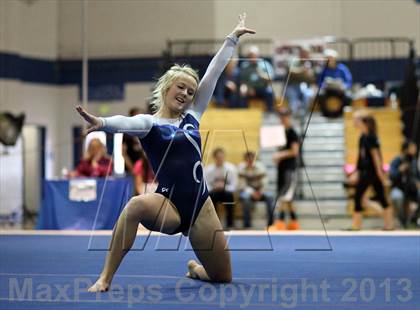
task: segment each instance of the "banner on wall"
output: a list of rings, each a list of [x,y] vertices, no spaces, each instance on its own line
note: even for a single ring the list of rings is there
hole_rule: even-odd
[[[120,101],[124,99],[124,91],[125,91],[123,83],[118,83],[112,82],[114,83],[107,83],[89,84],[88,89],[88,101],[108,102],[113,101]],[[79,100],[82,101],[82,85],[79,84]]]
[[[289,68],[299,62],[310,62],[310,66],[314,68],[317,73],[321,72],[321,68],[325,62],[325,57],[323,53],[330,38],[328,37],[321,37],[323,38],[301,39],[286,41],[279,41],[275,43],[273,58],[273,65],[277,76],[286,76],[289,70]],[[305,59],[301,59],[302,49],[307,51]]]

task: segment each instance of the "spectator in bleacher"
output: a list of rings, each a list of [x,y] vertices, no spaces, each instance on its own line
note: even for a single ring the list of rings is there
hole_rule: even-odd
[[[133,173],[135,181],[135,188],[137,194],[141,194],[154,192],[157,187],[157,183],[155,181],[155,176],[151,166],[144,151],[140,151],[140,157],[134,165],[133,169]]]
[[[251,209],[255,202],[264,201],[266,205],[268,226],[272,225],[273,221],[273,207],[274,207],[272,195],[266,191],[268,180],[266,169],[263,163],[256,160],[255,152],[246,152],[244,155],[244,162],[240,163],[238,167],[239,181],[239,195],[243,211],[243,215],[244,227],[247,228],[251,227]]]
[[[240,100],[239,95],[239,69],[237,65],[237,58],[232,57],[226,67],[223,73],[220,77],[216,85],[214,93],[214,98],[218,107],[223,107],[238,108],[245,107],[244,102]]]
[[[355,198],[355,209],[353,213],[351,230],[360,230],[362,223],[362,200],[365,193],[369,186],[373,186],[377,197],[383,208],[384,226],[384,230],[390,230],[394,229],[393,220],[393,211],[386,198],[384,189],[386,182],[386,178],[382,168],[382,158],[379,140],[377,134],[377,128],[375,119],[371,116],[363,115],[360,122],[355,123],[360,129],[362,133],[359,140],[359,154],[357,163],[356,180],[357,178]]]
[[[234,198],[234,194],[237,189],[238,176],[235,165],[225,160],[225,151],[221,148],[216,148],[213,152],[213,156],[214,162],[206,167],[204,172],[206,181],[207,182],[209,194],[216,209],[219,204],[223,204],[226,212],[226,227],[229,228],[233,227],[234,223],[234,206],[235,202]]]
[[[394,206],[404,227],[407,227],[410,220],[415,224],[417,224],[417,219],[419,211],[415,212],[416,209],[419,210],[420,202],[420,173],[417,166],[417,145],[411,141],[406,141],[402,147],[402,154],[398,156],[391,162],[390,171],[390,176],[392,184],[391,197]]]
[[[259,47],[255,46],[251,46],[246,56],[246,60],[241,63],[239,76],[240,80],[240,99],[245,101],[250,98],[260,98],[264,101],[268,110],[272,112],[274,105],[274,95],[271,82],[274,76],[274,72],[272,64],[260,57]]]
[[[346,65],[337,61],[338,54],[335,50],[329,49],[324,50],[324,55],[327,59],[327,67],[325,73],[324,79],[321,86],[322,89],[328,88],[332,88],[339,89],[345,92],[349,91],[352,86],[352,75],[350,71]]]
[[[315,75],[310,58],[311,57],[309,48],[305,46],[301,46],[299,53],[299,58],[293,57],[290,62],[288,68],[289,73],[288,76],[285,94],[289,107],[291,110],[293,115],[297,115],[304,116],[306,113],[311,99],[313,95],[313,92],[310,86],[315,82]]]
[[[297,165],[299,157],[299,139],[298,135],[294,129],[291,118],[291,109],[283,108],[279,110],[280,120],[285,128],[286,142],[285,146],[280,148],[274,155],[273,159],[277,166],[278,173],[277,184],[277,195],[280,206],[279,205],[278,219],[273,228],[280,230],[288,229],[292,230],[296,230],[300,228],[297,218],[297,214],[293,205],[293,200],[295,191],[297,184]],[[291,218],[287,226],[285,222],[286,212],[289,212]]]
[[[105,146],[99,138],[95,138],[90,141],[84,157],[77,166],[75,170],[69,176],[76,177],[104,177],[112,173],[112,161],[109,155],[107,155]]]
[[[321,86],[319,98],[320,106],[323,115],[330,117],[337,117],[342,115],[343,108],[351,103],[352,74],[346,65],[337,61],[338,54],[335,50],[329,49],[325,49],[324,54],[327,59],[327,66],[324,74],[321,74],[319,78],[325,77],[322,81],[320,79],[317,84]]]

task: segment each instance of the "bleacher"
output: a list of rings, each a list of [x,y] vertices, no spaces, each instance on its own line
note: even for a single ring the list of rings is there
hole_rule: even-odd
[[[203,160],[204,166],[212,161],[212,153],[215,148],[220,147],[224,148],[226,152],[226,160],[235,164],[240,163],[243,159],[243,154],[248,150],[257,151],[259,147],[259,138],[262,119],[262,113],[261,109],[254,108],[246,109],[214,109],[207,110],[202,119],[200,129],[202,137]]]
[[[344,167],[357,164],[359,133],[354,127],[352,111],[345,112],[342,118],[326,119],[318,113],[319,104],[311,107],[314,111],[303,147],[304,151],[303,156],[311,186],[306,178],[300,180],[295,203],[301,218],[320,220],[313,200],[322,201],[323,213],[331,219],[347,219],[353,208],[353,201],[347,193],[342,184],[345,179]],[[267,166],[271,182],[270,191],[275,192],[276,170],[272,162],[273,150],[259,150],[260,127],[279,123],[277,117],[267,118],[265,103],[259,99],[250,99],[247,110],[238,109],[232,110],[212,107],[204,115],[201,126],[203,149],[203,166],[212,162],[212,152],[217,146],[226,149],[226,160],[235,164],[242,162],[244,153],[248,150],[257,151],[260,159]],[[368,83],[374,83],[384,91],[384,95],[388,97],[391,92],[398,92],[404,77],[409,52],[413,45],[412,39],[387,37],[388,38],[368,38],[345,40],[337,38],[327,42],[327,47],[338,50],[340,57],[339,61],[347,64],[353,75],[353,82],[364,86]],[[392,159],[400,153],[400,148],[404,138],[400,110],[383,107],[384,108],[368,108],[369,113],[376,118],[384,166],[386,170]],[[222,40],[176,40],[168,42],[167,54],[169,62],[185,62],[190,63],[204,73],[208,63]],[[270,61],[272,54],[274,42],[267,39],[260,42],[254,41],[241,42],[238,47],[238,57],[244,57],[247,44],[257,44],[260,48],[262,57]],[[283,98],[285,81],[281,76],[276,76],[271,84],[278,104],[287,104]],[[353,112],[356,108],[370,106],[366,100],[356,100],[353,104]],[[235,215],[239,218],[241,214],[239,207]],[[298,126],[297,119],[294,126]]]

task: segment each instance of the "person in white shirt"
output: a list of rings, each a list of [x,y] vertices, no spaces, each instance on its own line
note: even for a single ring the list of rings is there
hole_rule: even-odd
[[[238,177],[235,165],[225,160],[225,151],[221,148],[216,148],[213,152],[214,163],[208,165],[205,169],[205,177],[211,199],[216,207],[216,209],[218,204],[223,204],[226,212],[226,227],[229,228],[233,227],[234,199],[234,193],[237,189],[237,185]]]
[[[266,203],[268,226],[272,225],[273,221],[273,216],[274,200],[272,195],[266,191],[268,180],[266,169],[263,163],[256,161],[256,157],[255,153],[250,151],[244,154],[244,162],[240,163],[238,167],[239,181],[239,188],[240,192],[239,195],[243,211],[243,215],[244,227],[247,228],[251,227],[251,219],[250,212],[252,207],[255,202],[262,201]]]

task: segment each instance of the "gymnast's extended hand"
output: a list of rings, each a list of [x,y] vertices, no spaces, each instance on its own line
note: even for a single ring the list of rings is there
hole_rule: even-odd
[[[257,33],[253,30],[245,27],[245,25],[246,13],[244,13],[239,15],[239,21],[232,33],[233,34],[238,38],[244,34],[249,33],[249,34],[253,34]]]
[[[85,121],[89,123],[89,127],[86,130],[85,134],[87,134],[91,132],[99,130],[103,125],[101,120],[97,117],[87,112],[82,106],[78,105],[76,108],[77,112],[82,116]]]

